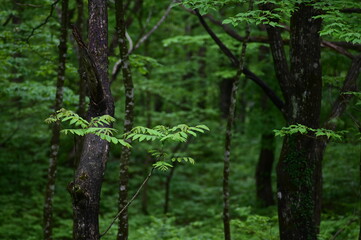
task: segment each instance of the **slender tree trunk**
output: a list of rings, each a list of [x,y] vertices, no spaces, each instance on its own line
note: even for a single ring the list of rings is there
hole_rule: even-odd
[[[225,138],[224,168],[223,171],[223,214],[224,236],[225,240],[231,240],[230,219],[230,211],[229,194],[230,196],[229,187],[230,160],[231,150],[231,146],[232,130],[234,119],[235,110],[237,93],[238,87],[240,83],[244,65],[244,62],[247,44],[250,34],[250,28],[247,23],[246,32],[246,36],[243,42],[242,46],[242,50],[236,76],[232,85],[231,100],[229,108]],[[253,1],[251,0],[249,2],[249,10],[251,11],[253,8]]]
[[[166,214],[169,212],[170,193],[171,182],[174,175],[174,172],[177,166],[178,166],[177,162],[174,162],[173,167],[171,168],[169,173],[166,178],[165,187],[165,195],[164,206],[163,213]]]
[[[82,117],[85,118],[86,116],[86,80],[87,82],[86,75],[85,67],[84,65],[80,55],[78,55],[78,64],[79,84],[79,88],[78,92],[79,96],[79,100],[77,113]],[[84,11],[84,4],[83,0],[76,0],[77,17],[76,22],[76,27],[77,27],[81,37],[83,38],[84,36],[84,17],[83,19]],[[83,143],[84,138],[81,136],[76,136],[75,138],[74,157],[73,166],[76,168],[81,155]]]
[[[119,38],[120,56],[122,61],[122,65],[123,81],[125,92],[125,106],[124,129],[124,133],[130,132],[133,126],[134,96],[134,90],[131,71],[130,66],[128,55],[128,49],[127,44],[125,22],[124,1],[115,1],[116,13],[116,22],[118,38]],[[120,159],[120,171],[119,182],[120,180],[118,206],[119,210],[123,209],[126,205],[128,201],[128,182],[129,178],[128,169],[128,163],[130,158],[131,152],[131,148],[122,147],[122,151]],[[119,217],[119,222],[117,240],[128,240],[128,213],[127,208]],[[130,139],[126,141],[130,143]]]
[[[78,72],[80,81],[79,82],[79,100],[78,113],[81,117],[85,117],[86,113],[86,74],[85,67],[82,61],[81,60],[80,56],[78,56],[78,60],[79,68]],[[84,8],[84,4],[83,0],[76,0],[77,18],[76,22],[76,26],[78,29],[81,36],[82,37],[84,37]]]
[[[146,112],[147,124],[146,124],[148,128],[151,128],[152,126],[152,121],[151,102],[152,96],[151,92],[147,91],[146,93],[145,100]],[[144,185],[141,197],[141,207],[143,214],[147,215],[149,214],[148,209],[148,183],[144,183],[146,184]],[[144,171],[146,171],[148,169],[151,164],[152,159],[150,155],[148,155],[144,162]],[[146,50],[148,45],[149,44],[146,44]]]
[[[99,240],[99,224],[98,220],[100,195],[104,172],[109,150],[109,142],[108,142],[93,134],[87,134],[84,138],[84,142],[81,157],[73,181],[69,184],[68,189],[72,196],[73,202],[73,215],[74,219],[73,234],[73,239],[78,240]],[[81,39],[79,32],[73,30],[74,37],[78,44],[80,49],[80,54],[87,73],[87,82],[90,98],[90,102],[87,114],[88,121],[94,117],[105,115],[114,116],[114,102],[111,94],[108,76],[108,59],[107,55],[108,41],[108,29],[107,6],[106,1],[100,0],[89,0],[88,5],[89,19],[88,48]]]
[[[274,205],[275,203],[273,196],[271,176],[274,159],[274,149],[275,147],[274,140],[275,142],[274,135],[271,131],[270,133],[266,133],[262,134],[261,139],[261,149],[259,159],[257,164],[256,173],[256,189],[257,197],[259,204],[263,207]]]
[[[53,126],[52,131],[51,145],[49,163],[46,188],[45,195],[45,199],[43,219],[44,223],[43,228],[44,239],[53,239],[52,231],[53,225],[53,199],[54,195],[55,185],[57,166],[57,162],[59,146],[60,132],[60,124],[56,122]],[[62,3],[61,26],[60,33],[60,43],[58,47],[59,53],[59,59],[58,72],[55,102],[54,110],[57,111],[62,107],[63,103],[63,90],[65,75],[66,62],[67,46],[67,26],[68,4],[68,0],[63,0]]]

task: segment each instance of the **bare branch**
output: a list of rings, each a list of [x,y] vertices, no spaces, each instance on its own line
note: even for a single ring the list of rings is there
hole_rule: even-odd
[[[265,93],[279,110],[283,113],[284,103],[269,86],[252,72],[248,69],[245,66],[243,69],[243,73],[249,78],[262,88],[262,89]],[[224,54],[229,58],[232,63],[233,66],[237,68],[239,65],[239,61],[217,36],[208,25],[205,21],[203,17],[197,12],[196,13],[202,25],[208,33],[216,43]]]
[[[326,123],[326,128],[330,129],[334,129],[336,126],[334,121],[331,121],[339,117],[344,111],[349,101],[352,99],[353,95],[349,94],[343,94],[346,92],[350,92],[357,91],[357,80],[360,74],[361,68],[361,55],[358,55],[358,56],[354,58],[351,65],[346,77],[342,88],[338,97],[333,104],[332,110],[330,115]]]
[[[324,40],[322,40],[321,46],[330,48],[330,49],[340,53],[346,56],[351,59],[355,57],[344,48],[354,49],[353,50],[361,51],[361,45],[344,42],[331,42]],[[244,40],[244,37],[240,35],[232,28],[228,25],[224,24],[220,21],[216,19],[210,14],[205,14],[207,15],[203,15],[203,17],[208,19],[214,24],[221,27],[229,36],[241,42]],[[250,37],[249,42],[264,43],[270,43],[270,42],[269,38],[261,36],[254,36]],[[186,11],[195,15],[196,15],[195,11],[191,10],[182,6]],[[284,45],[288,45],[289,43],[289,39],[283,39],[282,41]],[[286,30],[289,30],[289,27],[285,27]]]
[[[45,25],[48,21],[52,15],[54,10],[55,6],[60,0],[55,0],[53,4],[51,4],[50,12],[46,19],[45,19],[43,23],[39,24],[39,25],[32,29],[32,31],[28,37],[27,36],[26,42],[29,42],[30,38],[33,36],[35,31]]]
[[[139,39],[136,43],[134,47],[132,46],[131,41],[130,42],[127,36],[127,38],[130,43],[130,45],[127,56],[129,56],[132,52],[140,47],[140,45],[148,39],[152,33],[157,30],[160,25],[164,22],[166,18],[169,14],[171,10],[173,3],[177,2],[175,1],[177,0],[172,0],[172,1],[166,10],[164,14],[159,21],[155,24],[151,30]],[[116,78],[121,66],[122,59],[119,59],[114,66],[112,72],[112,80],[113,82]]]
[[[152,175],[154,169],[153,167],[143,182],[137,190],[135,194],[133,196],[128,202],[116,215],[109,226],[107,228],[100,236],[100,238],[107,234],[107,233],[118,218],[129,206],[135,199],[139,194],[141,190],[148,181]]]

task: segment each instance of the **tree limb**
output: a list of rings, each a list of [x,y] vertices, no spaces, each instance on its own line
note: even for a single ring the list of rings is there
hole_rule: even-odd
[[[157,30],[160,25],[164,22],[166,18],[169,14],[171,10],[173,3],[177,1],[176,0],[172,0],[172,1],[169,5],[164,14],[159,21],[155,24],[151,30],[144,35],[136,42],[135,46],[131,48],[132,47],[129,48],[127,56],[128,56],[134,51],[140,47],[140,45],[148,39],[152,33]],[[115,64],[112,71],[112,80],[113,82],[116,78],[121,66],[122,60],[123,59],[119,59]]]
[[[29,42],[30,38],[33,36],[35,31],[40,28],[47,23],[51,16],[52,16],[55,6],[60,0],[55,0],[55,2],[51,4],[50,12],[46,19],[40,24],[34,28],[33,27],[32,31],[28,37],[27,36],[26,42]]]
[[[342,54],[352,59],[354,56],[345,49],[346,48],[352,49],[354,50],[361,51],[361,45],[344,42],[332,42],[324,40],[322,40],[321,46],[330,48],[330,49]],[[226,24],[224,24],[220,21],[216,19],[211,14],[207,14],[202,16],[208,19],[214,24],[221,27],[228,35],[238,41],[242,42],[244,39],[244,37],[240,35],[233,29]],[[250,37],[249,42],[264,43],[270,43],[270,39],[266,37],[260,36],[254,36]],[[195,15],[196,15],[195,11],[194,11],[183,6],[184,9],[189,12]],[[289,39],[282,39],[282,41],[284,45],[288,45],[289,43]]]
[[[137,190],[135,194],[133,196],[127,203],[116,215],[109,226],[107,228],[101,235],[100,233],[100,238],[107,234],[107,233],[118,218],[129,206],[139,194],[141,190],[148,181],[152,175],[154,168],[152,168],[148,175],[140,186]]]
[[[269,86],[252,72],[248,69],[245,66],[243,69],[243,73],[249,78],[262,88],[262,89],[265,93],[279,110],[282,112],[284,111],[284,103]],[[208,25],[196,9],[196,11],[195,12],[201,23],[207,32],[212,38],[216,43],[224,54],[229,58],[235,68],[239,66],[239,61],[217,36]]]
[[[325,125],[327,129],[333,129],[337,126],[333,120],[339,117],[344,111],[345,110],[348,103],[352,98],[354,96],[351,94],[345,94],[345,92],[350,92],[357,91],[357,80],[360,74],[361,68],[361,55],[358,55],[358,56],[354,58],[351,65],[349,69],[342,88],[339,95],[333,104],[333,106],[329,117]]]

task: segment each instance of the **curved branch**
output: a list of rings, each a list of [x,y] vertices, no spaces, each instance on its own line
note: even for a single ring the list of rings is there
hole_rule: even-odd
[[[284,103],[269,86],[252,72],[248,69],[245,66],[243,69],[243,73],[250,79],[260,86],[265,93],[270,99],[277,108],[283,113],[284,109]],[[235,68],[239,66],[239,61],[217,36],[208,25],[198,11],[199,10],[195,10],[195,12],[198,17],[200,22],[207,32],[212,38],[216,43],[224,54],[229,58]]]
[[[55,2],[51,4],[51,7],[50,12],[46,19],[45,19],[43,23],[39,24],[39,25],[32,29],[32,31],[28,37],[27,36],[26,42],[29,42],[30,38],[33,36],[35,31],[47,23],[51,16],[52,16],[55,6],[60,0],[55,0]]]

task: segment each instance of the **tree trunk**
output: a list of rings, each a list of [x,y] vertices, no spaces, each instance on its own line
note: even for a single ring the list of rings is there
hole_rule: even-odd
[[[274,148],[275,146],[274,141],[275,141],[273,133],[264,133],[261,137],[261,149],[260,154],[257,165],[256,172],[256,187],[257,199],[261,207],[265,207],[270,206],[275,204],[273,196],[271,176],[274,159]]]
[[[78,109],[77,111],[78,115],[84,118],[86,117],[86,81],[87,83],[85,67],[82,60],[80,55],[78,55],[78,65],[79,83],[79,87],[78,91],[79,97]],[[76,26],[78,29],[81,37],[83,38],[84,36],[84,17],[83,19],[84,11],[84,4],[83,0],[76,0],[77,17],[76,22]],[[74,154],[75,152],[74,157],[73,166],[76,168],[81,155],[84,137],[80,136],[76,136],[75,139]]]
[[[126,35],[125,17],[124,6],[124,1],[115,1],[116,15],[116,20],[117,32],[119,40],[120,53],[123,81],[125,92],[125,105],[124,128],[124,133],[130,132],[133,126],[133,122],[134,100],[134,90],[131,71],[130,66],[128,55],[128,51]],[[119,211],[124,208],[127,204],[128,200],[128,179],[129,181],[128,164],[131,153],[131,149],[126,147],[122,147],[121,158],[120,156],[119,196],[118,205]],[[117,238],[119,240],[128,240],[128,211],[126,208],[119,217],[118,233]],[[128,138],[127,142],[129,143],[132,141]]]
[[[99,224],[98,220],[100,195],[104,172],[109,150],[109,142],[108,142],[93,134],[87,134],[84,138],[84,142],[81,157],[75,173],[74,181],[69,184],[68,189],[72,196],[74,224],[73,229],[73,239],[78,240],[95,240],[99,239]],[[111,94],[108,76],[108,60],[107,56],[108,32],[107,5],[106,1],[98,0],[88,0],[88,6],[89,18],[88,49],[85,45],[77,31],[74,31],[74,36],[80,48],[80,52],[86,71],[90,98],[90,102],[87,116],[88,120],[94,117],[105,115],[114,116],[114,102]]]
[[[278,177],[277,181],[278,185],[278,207],[280,230],[280,236],[282,240],[308,240],[317,239],[317,228],[314,213],[316,204],[315,197],[318,193],[315,192],[315,179],[316,167],[318,167],[316,155],[309,149],[315,149],[317,142],[314,138],[308,136],[297,134],[285,137],[277,170]],[[313,128],[319,128],[319,121],[322,93],[322,73],[320,63],[320,40],[319,33],[321,25],[321,20],[312,18],[317,15],[317,11],[312,6],[304,4],[297,4],[297,9],[293,14],[291,18],[291,35],[290,58],[291,62],[290,75],[292,81],[285,82],[287,86],[283,95],[287,97],[286,104],[287,102],[286,118],[289,125],[298,123]]]
[[[224,237],[225,240],[231,240],[230,219],[230,205],[229,201],[230,197],[229,186],[230,161],[231,149],[232,129],[233,127],[235,110],[238,86],[239,86],[241,80],[241,76],[243,71],[245,55],[247,46],[247,42],[249,38],[250,34],[250,28],[247,23],[246,32],[246,36],[244,41],[243,41],[239,64],[235,78],[232,85],[231,97],[227,122],[225,138],[224,166],[223,171],[223,215]],[[249,0],[249,11],[253,10],[253,0]],[[198,12],[196,13],[200,16]]]
[[[45,195],[45,200],[43,218],[43,229],[44,239],[53,239],[52,231],[53,225],[53,199],[54,195],[55,185],[57,166],[57,162],[59,146],[60,134],[60,123],[56,122],[53,126],[52,131],[51,145],[49,163],[46,188]],[[58,47],[59,53],[59,59],[58,72],[55,102],[54,110],[57,111],[62,107],[63,103],[63,90],[65,75],[66,62],[67,46],[67,27],[68,5],[68,0],[63,0],[62,3],[61,26],[60,33],[60,42]]]
[[[166,214],[169,212],[169,207],[170,195],[170,191],[171,183],[174,173],[175,169],[178,165],[178,163],[174,161],[173,166],[170,170],[170,171],[166,178],[165,185],[165,197],[164,204],[163,213]]]

